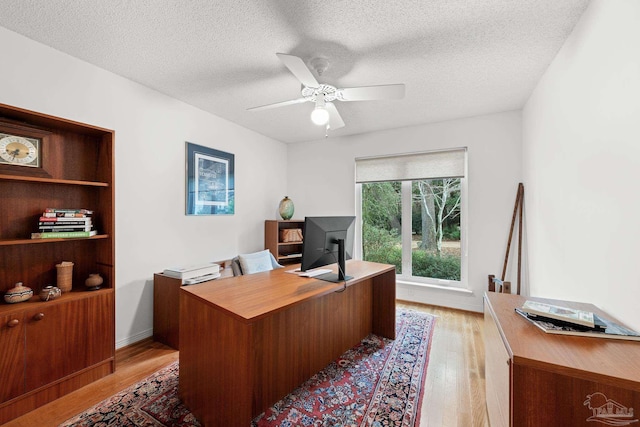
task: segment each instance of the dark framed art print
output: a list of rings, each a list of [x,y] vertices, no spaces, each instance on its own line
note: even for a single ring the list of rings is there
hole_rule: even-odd
[[[186,142],[186,215],[234,215],[234,154]]]

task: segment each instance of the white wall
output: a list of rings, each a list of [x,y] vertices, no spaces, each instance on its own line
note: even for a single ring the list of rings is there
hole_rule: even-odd
[[[308,143],[289,145],[288,195],[296,205],[295,217],[302,218],[307,215],[355,215],[355,158],[362,157],[462,147],[468,147],[468,261],[468,293],[418,286],[398,285],[397,298],[482,312],[482,296],[486,288],[488,274],[500,275],[517,187],[521,177],[521,112],[504,113],[346,137],[329,138]]]
[[[537,86],[523,111],[523,172],[527,192],[526,209],[531,295],[582,301],[593,303],[635,329],[640,329],[640,315],[638,309],[640,298],[640,277],[638,265],[640,202],[636,196],[640,174],[640,2],[633,0],[602,1],[594,0]]]
[[[260,135],[21,36],[0,27],[0,48],[5,66],[0,67],[0,103],[11,105],[115,130],[116,212],[116,343],[118,347],[151,335],[153,274],[167,267],[231,258],[238,253],[258,250],[264,247],[264,219],[274,218],[278,202],[286,192],[286,169],[273,166],[286,164],[287,148],[285,144]],[[185,216],[185,140],[235,154],[236,194],[236,213],[232,216]]]

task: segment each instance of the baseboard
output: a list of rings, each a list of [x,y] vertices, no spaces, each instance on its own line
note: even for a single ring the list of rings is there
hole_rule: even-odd
[[[116,341],[116,350],[126,346],[137,342],[142,340],[153,336],[153,330],[152,328],[140,332],[134,335],[127,337],[124,339]]]
[[[426,287],[401,284],[397,284],[396,291],[396,298],[402,300],[427,304],[475,312],[482,312],[483,308],[482,297],[476,296],[473,292],[467,293],[454,292]]]

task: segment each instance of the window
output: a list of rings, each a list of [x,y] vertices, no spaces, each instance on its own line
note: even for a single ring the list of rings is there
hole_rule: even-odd
[[[460,286],[465,276],[466,264],[464,238],[465,234],[466,160],[466,150],[461,149],[396,156],[356,159],[356,179],[360,200],[362,259],[396,265],[397,278],[402,281],[452,286]]]

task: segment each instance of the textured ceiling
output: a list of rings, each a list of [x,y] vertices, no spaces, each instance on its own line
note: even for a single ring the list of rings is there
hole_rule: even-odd
[[[279,60],[275,53],[288,53],[309,61],[316,56],[326,58],[330,64],[318,81],[340,87],[403,83],[407,86],[404,100],[335,102],[347,126],[330,132],[328,136],[347,135],[517,109],[521,108],[590,1],[586,0],[262,0],[1,0],[0,5],[0,25],[28,37],[282,142],[298,142],[324,138],[325,129],[312,124],[308,117],[314,104],[306,103],[259,111],[245,109],[300,97],[300,83]]]

